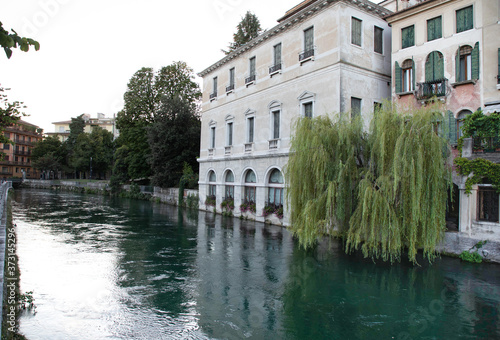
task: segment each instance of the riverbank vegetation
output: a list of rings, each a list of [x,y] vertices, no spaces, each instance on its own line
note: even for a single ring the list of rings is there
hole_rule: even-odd
[[[447,163],[447,141],[442,136],[446,126],[438,107],[400,112],[387,103],[382,110],[376,110],[368,132],[364,129],[360,118],[352,119],[346,114],[300,119],[296,122],[294,136],[291,142],[291,151],[286,173],[289,188],[287,192],[290,204],[291,218],[291,230],[305,248],[313,246],[319,236],[334,235],[344,238],[346,253],[361,249],[365,257],[378,258],[391,261],[399,261],[404,250],[407,249],[409,259],[415,263],[417,251],[423,248],[424,255],[431,261],[435,256],[435,246],[443,237],[448,192],[451,188],[451,170]]]

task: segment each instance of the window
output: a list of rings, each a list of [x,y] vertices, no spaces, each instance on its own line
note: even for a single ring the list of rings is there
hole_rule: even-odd
[[[7,139],[10,139],[10,133],[9,132],[5,132],[4,135]]]
[[[226,173],[225,182],[225,199],[234,199],[234,176],[231,170]]]
[[[282,47],[281,42],[273,47],[273,66],[270,67],[269,73],[271,74],[276,72],[282,69],[282,64],[281,66],[282,60],[281,62],[282,52]]]
[[[442,17],[440,16],[435,18],[427,20],[427,40],[430,41],[437,39],[442,37]]]
[[[358,46],[361,46],[362,28],[362,21],[352,16],[351,21],[351,43]]]
[[[403,62],[402,67],[402,92],[409,92],[414,90],[413,81],[413,60],[408,59]]]
[[[233,144],[233,124],[232,122],[228,122],[226,125],[227,129],[227,135],[226,146],[232,146]]]
[[[382,103],[378,102],[374,102],[374,106],[373,109],[375,113],[380,111],[381,109],[382,111]]]
[[[249,143],[253,143],[254,141],[254,127],[255,119],[254,117],[250,117],[248,118],[247,119],[247,142]]]
[[[213,149],[215,148],[215,144],[216,128],[217,127],[213,126],[210,129],[210,148]]]
[[[210,95],[210,100],[212,100],[216,98],[217,96],[217,90],[218,82],[217,77],[214,77],[213,80],[213,89],[211,94]]]
[[[465,8],[456,11],[456,32],[459,33],[473,28],[473,7],[472,5]]]
[[[313,104],[312,102],[308,102],[303,104],[302,105],[303,109],[303,113],[304,117],[311,118],[313,117]]]
[[[10,150],[10,144],[6,143],[3,144],[3,149],[6,150]]]
[[[457,141],[463,135],[461,129],[463,125],[463,120],[469,115],[473,113],[469,110],[463,110],[458,114],[456,122],[457,128]]]
[[[308,60],[314,56],[314,29],[315,28],[311,27],[305,30],[304,31],[304,48],[303,52],[299,55],[299,61],[304,61]]]
[[[249,84],[255,81],[256,77],[256,57],[254,56],[249,59],[249,77],[246,78],[245,83],[248,84]]]
[[[272,139],[279,139],[280,137],[280,110],[275,110],[271,112],[272,118]]]
[[[250,170],[246,172],[245,180],[244,197],[244,201],[247,203],[255,203],[256,201],[256,187],[255,185],[256,181],[256,177],[255,173],[251,170]]]
[[[456,82],[461,82],[480,78],[479,77],[479,42],[477,42],[474,48],[467,45],[458,47],[455,63],[456,61]]]
[[[491,187],[487,187],[479,186],[478,190],[477,203],[477,220],[480,221],[494,222],[499,223],[499,194]]]
[[[226,92],[230,92],[230,91],[234,90],[235,86],[235,69],[234,67],[229,70],[229,83],[226,89]]]
[[[442,53],[438,51],[432,51],[427,57],[425,65],[425,78],[426,82],[439,80],[444,78],[444,62]]]
[[[470,46],[462,46],[459,50],[459,64],[458,69],[459,71],[457,77],[457,81],[463,81],[470,80],[472,79],[471,60],[472,47]]]
[[[362,101],[360,98],[352,97],[351,98],[351,118],[355,118],[360,116],[361,114],[361,107]]]
[[[383,54],[383,29],[379,27],[375,26],[374,27],[374,52],[376,52],[382,54]]]
[[[209,196],[214,199],[215,199],[216,195],[216,175],[214,171],[210,171],[209,178],[209,185],[208,196]]]
[[[284,184],[283,177],[281,171],[277,169],[273,169],[270,175],[268,183],[268,200],[267,205],[278,207],[282,207],[284,202],[283,198]]]
[[[407,27],[402,29],[401,33],[402,35],[402,47],[403,49],[411,46],[414,46],[415,42],[414,31],[414,25]]]

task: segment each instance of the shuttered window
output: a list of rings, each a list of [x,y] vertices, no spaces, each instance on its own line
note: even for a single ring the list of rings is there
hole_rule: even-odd
[[[444,78],[444,64],[443,55],[437,51],[432,51],[428,56],[425,65],[425,81],[432,81],[442,79]]]
[[[249,75],[250,77],[255,76],[256,68],[256,57],[253,57],[249,59]]]
[[[476,42],[474,48],[468,45],[462,46],[458,48],[455,60],[456,66],[456,81],[459,82],[476,79],[479,79],[479,42]]]
[[[304,51],[309,51],[314,49],[314,31],[312,26],[304,31]]]
[[[407,27],[402,29],[402,48],[406,48],[412,46],[414,46],[415,42],[414,29],[414,25]]]
[[[282,46],[280,42],[279,44],[275,45],[274,48],[274,65],[272,66],[276,66],[281,64],[281,62]]]
[[[427,21],[427,40],[430,41],[441,38],[442,36],[442,17],[440,16],[435,18],[434,18]]]
[[[278,110],[272,112],[273,126],[273,139],[279,139],[280,137],[280,111]]]
[[[415,65],[412,59],[408,59],[403,62],[401,68],[397,62],[396,63],[395,81],[396,93],[402,93],[414,91],[415,87],[415,81],[414,77],[415,71]]]
[[[254,141],[254,117],[249,117],[247,121],[248,127],[248,143],[253,143]]]
[[[456,11],[456,32],[459,33],[473,28],[473,7],[472,5],[465,8]]]
[[[352,17],[351,34],[351,43],[358,46],[361,46],[361,27],[362,21],[354,17]]]
[[[383,29],[379,27],[375,26],[374,27],[374,52],[376,52],[382,54],[383,52]]]

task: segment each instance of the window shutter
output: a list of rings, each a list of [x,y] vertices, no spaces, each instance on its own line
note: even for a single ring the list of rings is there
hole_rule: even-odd
[[[471,53],[471,61],[472,79],[479,79],[479,42],[476,42],[474,48]]]
[[[465,25],[464,21],[465,19],[463,14],[464,14],[463,10],[460,10],[456,12],[456,29],[457,33],[462,32],[464,29]]]
[[[460,77],[460,46],[459,44],[455,59],[455,64],[456,62],[455,69],[455,82],[459,82],[461,78]]]
[[[500,47],[498,50],[498,71],[497,76],[500,76]]]
[[[428,56],[425,65],[425,81],[429,81],[433,80],[433,60],[434,54],[431,52]]]
[[[415,63],[413,59],[413,56],[412,59],[412,89],[414,92],[416,88],[415,84],[416,72]]]
[[[396,93],[401,93],[402,91],[402,70],[398,63],[399,62],[395,62],[395,87]]]
[[[449,143],[452,144],[457,144],[457,120],[454,116],[452,112],[448,110],[447,112],[448,114],[448,129]]]
[[[437,39],[442,37],[442,17],[440,16],[435,19],[434,28],[434,39]]]
[[[434,29],[435,24],[435,20],[432,19],[427,21],[427,40],[430,41],[435,39],[434,33],[435,27]]]
[[[435,65],[434,80],[441,79],[445,78],[444,77],[444,59],[443,55],[438,52],[433,52],[435,53],[434,60]]]

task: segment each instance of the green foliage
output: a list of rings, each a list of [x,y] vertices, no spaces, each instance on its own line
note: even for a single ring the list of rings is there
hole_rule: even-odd
[[[198,209],[199,196],[197,195],[193,195],[189,194],[187,197],[186,202],[186,207],[190,209]]]
[[[2,23],[0,21],[0,45],[4,50],[6,54],[7,58],[11,59],[12,53],[12,48],[18,48],[18,46],[21,51],[25,52],[29,51],[30,46],[34,47],[37,52],[40,48],[40,44],[36,41],[30,38],[20,37],[12,28],[10,32],[4,28]]]
[[[24,114],[20,111],[23,107],[23,103],[16,101],[10,103],[5,92],[9,89],[6,89],[0,86],[0,143],[6,143],[13,144],[4,134],[5,128],[14,124],[21,119]],[[0,30],[1,28],[1,22],[0,24]]]
[[[291,229],[304,247],[311,247],[321,235],[335,234],[345,237],[347,253],[360,248],[365,256],[393,261],[400,260],[402,250],[408,248],[408,258],[415,263],[418,249],[423,248],[425,256],[431,261],[435,255],[435,246],[440,240],[445,229],[445,219],[447,192],[451,187],[450,169],[446,167],[446,154],[442,152],[446,145],[446,140],[435,133],[435,122],[441,117],[436,108],[399,113],[386,104],[384,108],[374,114],[369,133],[364,132],[360,119],[352,121],[344,114],[333,117],[303,118],[297,122],[291,146],[291,154],[286,173],[289,186],[288,194],[291,207]]]
[[[229,43],[228,51],[222,50],[227,56],[229,54],[240,47],[244,45],[251,40],[259,35],[262,31],[261,25],[259,20],[257,16],[249,11],[245,15],[237,26],[237,31],[233,35],[233,42]]]
[[[477,252],[481,247],[487,243],[487,240],[483,241],[481,241],[477,243],[467,251],[463,251],[459,256],[462,261],[465,261],[473,263],[481,263],[483,259],[481,255]]]
[[[500,131],[500,113],[496,112],[492,113],[489,115],[484,115],[481,109],[468,116],[463,120],[462,127],[463,137],[465,138],[469,137],[480,138],[497,137]]]
[[[242,213],[246,212],[250,212],[254,214],[256,213],[256,203],[252,202],[243,202],[240,206],[240,210]]]
[[[206,197],[205,204],[207,206],[211,206],[215,207],[216,203],[216,196],[212,195],[210,195]]]
[[[232,198],[225,198],[221,203],[221,210],[224,212],[232,212],[234,209],[234,199]]]
[[[500,164],[497,164],[482,158],[478,158],[471,160],[462,157],[458,157],[453,161],[457,167],[457,172],[463,176],[469,176],[465,183],[465,192],[470,195],[473,185],[486,182],[490,182],[498,193],[500,193]]]

